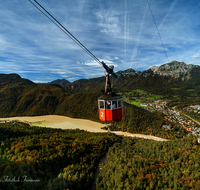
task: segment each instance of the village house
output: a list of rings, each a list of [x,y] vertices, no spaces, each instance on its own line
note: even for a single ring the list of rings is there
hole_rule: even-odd
[[[172,128],[172,126],[170,125],[162,125],[163,128],[171,130]]]

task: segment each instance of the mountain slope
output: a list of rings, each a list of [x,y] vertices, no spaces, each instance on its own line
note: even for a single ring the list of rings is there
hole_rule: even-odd
[[[63,85],[67,85],[71,84],[68,80],[64,79],[59,79],[55,80],[49,83],[50,84],[56,84]]]
[[[36,84],[31,81],[30,80],[21,78],[18,74],[12,73],[14,74],[0,74],[0,85],[1,87],[6,85],[13,84],[11,85],[15,84],[26,85],[31,85]]]

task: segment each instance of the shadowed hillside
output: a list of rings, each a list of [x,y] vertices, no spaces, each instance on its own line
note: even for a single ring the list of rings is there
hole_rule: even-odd
[[[30,80],[21,78],[18,74],[12,73],[14,74],[0,74],[0,86],[3,87],[1,86],[5,87],[7,85],[17,84],[26,85],[31,85],[35,84],[31,81]]]

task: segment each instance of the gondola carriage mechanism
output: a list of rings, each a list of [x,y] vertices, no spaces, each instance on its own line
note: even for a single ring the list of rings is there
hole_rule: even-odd
[[[114,92],[112,92],[112,86],[110,80],[110,75],[111,75],[117,78],[119,76],[113,71],[114,67],[115,66],[112,66],[108,67],[103,61],[102,64],[106,71],[107,72],[105,86],[104,90],[102,90],[103,94],[102,96],[98,98],[98,99],[99,119],[102,121],[121,121],[124,114],[123,101],[123,97],[118,95]]]
[[[110,81],[110,77],[113,76],[117,78],[119,76],[113,71],[114,67],[115,66],[109,66],[109,67],[102,61],[101,61],[95,56],[79,41],[57,20],[42,6],[35,0],[34,0],[35,4],[30,0],[29,1],[40,11],[58,27],[76,43],[87,53],[96,61],[102,66],[103,66],[106,71],[106,77],[105,88],[106,89],[102,90],[103,94],[102,96],[98,98],[99,119],[104,122],[109,121],[121,121],[124,114],[123,101],[123,97],[116,94],[117,93],[112,92],[112,86]]]

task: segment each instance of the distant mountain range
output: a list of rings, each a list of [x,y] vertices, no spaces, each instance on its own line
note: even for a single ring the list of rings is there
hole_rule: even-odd
[[[156,94],[170,94],[172,88],[177,88],[181,87],[186,89],[191,88],[200,88],[200,66],[192,64],[188,65],[183,62],[173,61],[159,66],[154,66],[144,71],[138,71],[131,68],[123,71],[118,71],[119,78],[114,80],[114,90],[119,91],[127,91],[131,89],[135,89],[140,88],[151,92]],[[65,89],[74,92],[97,92],[104,88],[105,77],[97,77],[99,78],[86,79],[82,79],[75,81],[71,83],[65,79],[52,81],[50,84],[57,84],[61,85]]]
[[[120,71],[116,73],[120,76],[122,75],[128,77],[134,77],[143,76],[145,77],[153,74],[154,75],[156,74],[160,76],[165,76],[170,77],[176,79],[181,79],[182,81],[189,80],[192,76],[191,74],[193,69],[195,69],[199,70],[200,68],[200,66],[190,64],[188,65],[183,62],[173,61],[172,62],[158,66],[154,66],[142,72],[133,70],[131,68],[124,71]]]
[[[114,86],[113,91],[129,91],[133,89],[137,89],[137,88],[145,90],[155,94],[165,95],[166,94],[172,94],[172,88],[182,88],[185,92],[176,92],[180,94],[185,94],[186,97],[188,93],[184,93],[189,89],[196,89],[196,96],[200,95],[200,66],[192,64],[188,65],[183,62],[173,61],[172,62],[158,66],[154,66],[144,71],[138,71],[131,68],[123,71],[118,71],[119,78],[114,79]],[[70,82],[65,79],[58,79],[48,83],[42,83],[48,85],[53,85],[56,87],[71,91],[72,92],[100,92],[104,87],[105,80],[105,76],[101,77],[88,79],[80,79],[70,83]],[[22,79],[19,75],[15,74],[11,74],[7,75],[2,73],[0,76],[0,84],[3,85],[10,83],[33,84],[37,85],[31,81],[26,79]]]
[[[41,85],[48,84],[53,84],[64,85],[68,85],[72,83],[65,79],[58,79],[50,82],[44,83],[37,83],[39,84],[43,84]]]
[[[141,72],[142,71],[138,71],[131,68],[123,71],[121,71],[115,72],[121,77],[129,77],[133,78],[141,76],[145,77],[150,76],[156,75],[169,77],[178,80],[186,81],[192,78],[192,72],[194,69],[199,70],[200,70],[200,66],[191,64],[187,65],[187,64],[183,62],[173,61],[169,63],[168,63],[158,66],[153,66],[150,68]],[[69,85],[82,85],[86,83],[95,82],[104,80],[104,77],[97,77],[99,78],[89,79],[80,79],[76,81],[72,82],[72,83],[65,79],[58,79],[48,83],[49,84]]]

